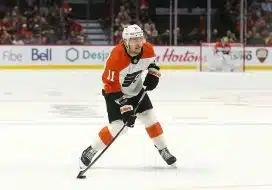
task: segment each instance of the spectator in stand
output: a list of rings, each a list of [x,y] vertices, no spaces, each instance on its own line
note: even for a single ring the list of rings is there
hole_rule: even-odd
[[[149,6],[149,0],[140,0],[140,7],[143,11],[143,9],[148,10]]]
[[[153,22],[150,26],[151,33],[149,37],[150,41],[155,44],[157,43],[158,36],[158,32],[156,28],[155,29],[155,25]]]
[[[82,31],[83,28],[82,27],[80,23],[74,20],[70,19],[70,22],[69,22],[71,25],[71,29],[70,29],[72,33],[73,31],[76,35],[80,35]]]
[[[269,36],[267,38],[266,36],[265,43],[267,46],[272,46],[272,32],[269,32]]]
[[[118,30],[115,31],[114,36],[115,44],[117,44],[121,42],[122,38],[122,28],[123,27],[119,26]]]
[[[247,33],[245,37],[246,37],[246,41],[249,42],[249,39],[250,41],[253,36],[253,32],[250,30],[248,31],[247,32]]]
[[[211,42],[215,42],[219,40],[220,38],[218,35],[218,30],[217,29],[213,29],[211,36]]]
[[[265,1],[261,3],[261,5],[262,11],[272,13],[272,1],[270,0],[265,0]]]
[[[235,33],[234,34],[231,30],[227,30],[226,33],[226,35],[224,37],[228,38],[228,41],[231,43],[237,42],[237,39]]]
[[[272,33],[272,14],[270,14],[268,18],[268,23],[267,27],[270,33],[271,31]]]
[[[145,4],[143,5],[141,5],[140,10],[140,15],[139,13],[141,22],[145,23],[149,21],[150,19],[148,13],[148,6],[147,8]]]
[[[15,34],[14,36],[13,34],[13,39],[12,44],[15,45],[23,45],[24,43],[21,36],[19,35],[21,34]]]
[[[187,36],[189,41],[193,44],[198,44],[200,40],[199,36],[200,32],[199,34],[199,29],[198,28],[194,28],[188,35],[189,36]]]
[[[253,45],[258,45],[262,46],[265,45],[265,42],[263,38],[260,34],[261,33],[256,32],[258,33],[254,33],[256,34],[252,36],[253,37],[248,40],[248,44]]]
[[[248,23],[247,21],[248,29],[247,27],[248,32],[246,37],[248,44],[253,45],[269,45],[270,40],[269,33],[272,29],[271,23],[272,19],[272,13],[271,15],[272,9],[272,2],[269,0],[264,0],[264,1],[260,3],[257,1],[253,2],[248,9]]]
[[[171,30],[167,29],[161,34],[161,41],[162,45],[169,45],[169,41],[170,31]]]
[[[156,39],[158,36],[158,32],[156,28],[155,29],[155,25],[150,19],[149,22],[145,23],[144,25],[144,29],[143,29],[146,35],[147,40],[151,42],[151,43],[155,43]]]
[[[37,2],[35,1],[37,0],[26,0],[27,6],[30,8],[34,7]]]
[[[65,0],[61,6],[60,8],[62,9],[60,10],[62,13],[63,14],[68,14],[68,15],[72,12],[72,8],[69,3],[68,0]]]
[[[177,44],[180,45],[182,44],[182,35],[181,31],[179,27],[177,27],[174,31],[174,35],[176,32],[177,36]]]
[[[12,41],[11,38],[10,34],[8,33],[6,28],[5,27],[2,27],[1,31],[0,29],[0,44],[11,44]]]

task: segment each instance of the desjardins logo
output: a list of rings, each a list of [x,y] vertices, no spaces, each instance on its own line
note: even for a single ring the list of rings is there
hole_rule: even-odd
[[[73,48],[70,48],[66,50],[66,59],[72,62],[73,62],[79,59],[79,51],[77,49]]]

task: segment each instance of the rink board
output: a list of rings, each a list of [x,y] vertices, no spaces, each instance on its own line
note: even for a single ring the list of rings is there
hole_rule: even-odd
[[[104,65],[94,65],[96,64],[88,65],[61,65],[56,64],[52,65],[0,65],[0,70],[89,70],[104,69]],[[199,66],[193,65],[164,65],[160,64],[160,68],[164,70],[199,70]],[[272,65],[247,65],[249,66],[245,66],[245,70],[248,71],[263,71],[272,70]],[[207,64],[202,67],[207,68]]]
[[[110,54],[114,46],[35,46],[19,46],[0,46],[0,69],[31,69],[35,70],[50,69],[85,69],[89,70],[94,69],[103,69],[104,65]],[[219,62],[214,54],[214,46],[154,46],[156,57],[156,62],[160,65],[162,69],[185,70],[192,70],[199,71],[201,66],[204,68],[211,63],[215,63]],[[231,63],[239,66],[245,64],[245,70],[272,70],[272,47],[232,47],[230,58]]]

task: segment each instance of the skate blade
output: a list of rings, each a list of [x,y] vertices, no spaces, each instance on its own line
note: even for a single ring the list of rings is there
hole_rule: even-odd
[[[170,164],[171,168],[176,169],[177,168],[177,164],[175,163],[174,162],[171,166]]]
[[[86,169],[88,167],[86,166],[85,166],[82,162],[80,158],[79,159],[79,170],[82,171]]]

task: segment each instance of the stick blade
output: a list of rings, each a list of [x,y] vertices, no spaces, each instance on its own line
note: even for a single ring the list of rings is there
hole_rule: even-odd
[[[85,179],[86,177],[84,174],[83,176],[84,172],[85,171],[80,171],[78,175],[77,176],[78,179]]]

